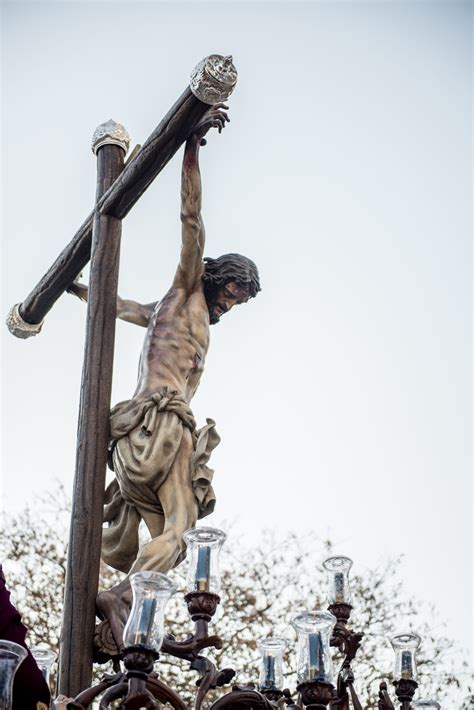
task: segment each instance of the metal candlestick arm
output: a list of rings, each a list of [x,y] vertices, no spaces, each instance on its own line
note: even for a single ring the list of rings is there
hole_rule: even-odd
[[[106,689],[99,706],[99,710],[106,710],[110,702],[123,698],[123,702],[118,706],[123,710],[127,709],[132,710],[144,707],[158,710],[161,704],[169,703],[175,710],[190,710],[175,691],[159,680],[153,670],[153,664],[159,655],[152,650],[141,647],[130,647],[124,651],[124,663],[127,669],[127,673],[120,673],[113,677],[106,675],[98,685],[81,693],[76,699],[68,704],[68,710],[87,710],[92,702]]]
[[[331,640],[331,645],[337,647],[341,653],[345,654],[344,665],[349,664],[355,657],[363,637],[363,633],[355,632],[347,626],[352,608],[350,604],[342,603],[337,604],[333,604],[328,607],[329,611],[336,617],[337,622],[334,628]]]
[[[156,651],[138,646],[133,646],[126,649],[124,655],[124,662],[127,672],[117,683],[109,688],[102,698],[99,708],[107,708],[111,701],[124,697],[121,707],[126,708],[134,708],[145,707],[154,710],[159,710],[159,705],[154,695],[147,687],[148,676],[153,672],[153,663],[159,657]]]
[[[121,672],[114,675],[104,674],[100,682],[96,685],[83,691],[73,700],[69,700],[67,704],[68,710],[84,710],[89,707],[93,700],[99,696],[102,693],[112,686],[117,684],[124,678],[124,674]]]
[[[382,682],[380,685],[379,694],[378,706],[378,710],[396,710],[392,702],[388,693],[388,690],[386,682]]]
[[[298,685],[297,691],[301,699],[301,704],[295,703],[288,689],[282,691],[277,689],[256,691],[254,684],[243,685],[235,685],[231,691],[211,705],[211,710],[227,710],[247,708],[261,708],[268,710],[278,708],[280,700],[284,702],[289,710],[302,710],[306,708],[310,710],[323,710],[335,702],[335,690],[332,684],[321,681],[312,681]],[[341,705],[335,707],[343,707]]]
[[[191,619],[195,622],[195,631],[193,635],[184,641],[176,641],[173,637],[169,635],[163,640],[162,651],[176,657],[192,661],[196,658],[196,652],[207,647],[222,648],[223,643],[218,635],[209,636],[208,631],[208,625],[217,608],[220,598],[218,595],[208,592],[194,592],[186,595],[185,599]]]
[[[228,693],[211,705],[211,710],[241,710],[243,707],[248,708],[257,708],[263,710],[276,710],[278,706],[277,702],[271,700],[262,692],[256,690],[252,683],[247,685],[235,685],[230,693]]]
[[[362,710],[362,707],[353,685],[354,681],[354,676],[350,664],[355,657],[364,634],[355,632],[347,626],[352,609],[351,605],[347,603],[333,603],[328,608],[331,613],[336,617],[337,622],[333,630],[333,634],[331,640],[331,646],[336,647],[345,657],[338,675],[337,681],[336,696],[331,702],[331,708],[334,710],[349,710],[349,694],[350,694],[354,710]]]

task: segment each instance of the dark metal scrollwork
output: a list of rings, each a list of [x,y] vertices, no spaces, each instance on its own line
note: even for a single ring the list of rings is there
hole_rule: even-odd
[[[388,690],[386,682],[382,682],[380,685],[378,705],[378,710],[396,710],[392,702],[388,693]]]
[[[120,660],[124,665],[127,672],[118,672],[115,676],[105,675],[99,684],[81,693],[74,701],[69,703],[68,710],[87,710],[94,699],[103,694],[100,705],[101,710],[107,708],[110,702],[123,698],[119,710],[133,710],[144,707],[153,710],[159,707],[159,703],[168,703],[176,710],[189,710],[187,706],[177,693],[160,680],[153,671],[153,665],[158,656],[157,652],[144,647],[130,647],[120,652],[115,645],[107,623],[102,622],[97,628],[95,636],[95,657],[97,661],[102,662],[112,659],[115,669],[120,669]],[[218,670],[211,660],[199,654],[203,649],[211,647],[221,649],[223,644],[219,636],[208,634],[208,624],[215,613],[220,599],[217,595],[207,592],[192,592],[185,597],[189,613],[195,624],[193,635],[179,642],[169,634],[164,640],[160,651],[190,663],[190,668],[198,672],[197,691],[194,710],[200,710],[203,702],[209,690],[229,683],[236,673],[230,668]]]
[[[337,618],[330,644],[345,656],[338,674],[336,687],[329,683],[318,681],[302,683],[297,687],[298,702],[294,701],[289,691],[272,688],[257,690],[253,684],[235,686],[212,704],[210,710],[277,710],[284,704],[287,710],[325,710],[363,710],[354,687],[354,676],[351,666],[364,635],[352,630],[348,625],[352,608],[349,604],[332,604],[329,609]],[[153,665],[158,656],[157,652],[144,647],[131,647],[119,653],[107,628],[100,624],[95,637],[96,645],[96,657],[102,661],[113,657],[115,675],[105,674],[97,685],[84,691],[68,704],[68,710],[88,710],[93,701],[101,695],[100,710],[106,710],[110,703],[122,699],[118,710],[138,710],[142,708],[157,710],[161,704],[169,704],[176,710],[190,710],[177,692],[161,681],[153,670]],[[222,641],[219,636],[208,634],[208,625],[216,611],[220,599],[217,595],[206,592],[192,592],[185,597],[189,613],[195,625],[194,633],[180,642],[170,635],[166,636],[162,645],[162,652],[189,662],[190,668],[199,674],[194,710],[201,710],[209,690],[228,684],[236,674],[232,668],[217,669],[211,659],[199,654],[203,649],[211,647],[218,649],[222,648]],[[418,684],[412,680],[399,680],[394,683],[396,696],[400,704],[400,710],[412,710],[411,702]],[[388,692],[386,683],[380,683],[378,710],[396,710]],[[124,664],[125,671],[120,670],[120,661]]]
[[[228,693],[212,704],[211,710],[242,710],[242,708],[252,708],[260,710],[275,710],[279,707],[276,702],[271,700],[262,693],[256,690],[252,683],[247,685],[235,685],[230,693]]]
[[[350,706],[349,701],[349,696],[354,710],[363,710],[360,702],[354,687],[354,675],[350,664],[354,659],[360,646],[364,634],[355,632],[347,626],[352,609],[352,605],[345,603],[335,603],[329,606],[329,611],[336,617],[337,621],[333,630],[333,635],[331,639],[331,646],[336,647],[345,656],[338,675],[336,691],[336,696],[331,702],[331,710],[349,710]]]

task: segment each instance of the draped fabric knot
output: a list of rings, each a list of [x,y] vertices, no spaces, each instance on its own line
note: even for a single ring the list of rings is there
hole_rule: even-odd
[[[183,424],[193,432],[196,427],[196,423],[192,411],[183,396],[169,386],[164,386],[157,392],[146,398],[139,398],[120,402],[111,410],[110,419],[110,438],[114,442],[125,436],[139,425],[150,410],[155,408],[159,412],[169,411],[175,413],[181,420]]]

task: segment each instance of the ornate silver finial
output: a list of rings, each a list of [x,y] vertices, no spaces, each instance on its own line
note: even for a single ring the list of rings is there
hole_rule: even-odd
[[[191,75],[190,82],[190,87],[192,92],[198,99],[207,104],[213,105],[226,100],[231,94],[237,82],[237,71],[234,65],[232,56],[223,56],[214,54],[207,57],[200,62],[194,69]]]
[[[31,324],[27,322],[21,317],[19,309],[21,304],[19,303],[11,307],[6,320],[6,323],[9,330],[14,336],[24,339],[37,335],[41,330],[44,321],[42,321],[38,324]]]
[[[108,121],[99,125],[95,131],[92,138],[92,151],[96,154],[100,147],[104,145],[117,145],[123,149],[125,153],[127,153],[130,142],[129,134],[121,124],[117,123],[114,120],[110,119]]]

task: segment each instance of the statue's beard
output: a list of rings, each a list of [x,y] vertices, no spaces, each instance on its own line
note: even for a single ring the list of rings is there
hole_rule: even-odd
[[[214,285],[204,282],[204,292],[209,314],[210,324],[213,325],[219,322],[221,317],[227,310],[225,305],[219,302],[219,289]]]
[[[216,303],[217,302],[211,302],[208,306],[209,315],[210,319],[210,323],[211,325],[215,324],[219,322],[221,317],[226,311],[225,307]]]

